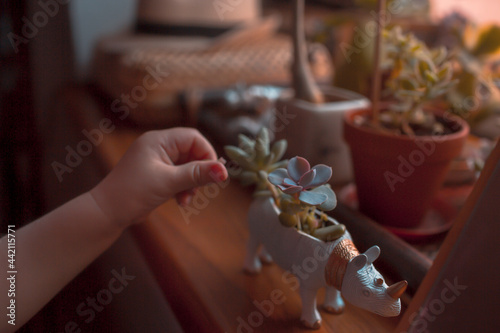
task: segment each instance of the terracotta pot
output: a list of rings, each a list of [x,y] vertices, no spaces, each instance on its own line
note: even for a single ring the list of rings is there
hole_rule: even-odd
[[[280,114],[285,114],[287,122],[280,126],[276,126],[276,139],[286,138],[288,142],[287,157],[301,156],[307,159],[313,164],[325,164],[332,167],[334,171],[331,180],[334,184],[345,183],[352,179],[352,168],[349,157],[349,150],[342,138],[342,128],[344,113],[351,110],[367,108],[370,104],[368,99],[361,95],[351,91],[333,87],[321,87],[328,102],[320,104],[316,104],[293,98],[290,91],[279,99],[276,104],[277,120]]]
[[[448,113],[437,112],[451,127],[455,132],[449,135],[437,136],[420,136],[414,137],[393,135],[380,132],[354,124],[353,119],[358,116],[368,114],[369,110],[365,109],[347,113],[344,119],[344,138],[350,147],[360,211],[366,214],[381,224],[393,227],[404,228],[412,228],[420,224],[433,199],[443,182],[452,160],[460,155],[469,132],[469,127],[465,121]]]

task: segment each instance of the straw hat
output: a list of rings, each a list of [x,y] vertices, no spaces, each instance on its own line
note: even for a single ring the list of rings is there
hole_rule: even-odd
[[[229,28],[242,23],[251,23],[259,20],[261,16],[261,0],[140,0],[138,6],[138,14],[137,19],[138,25],[151,25],[179,27],[221,28],[219,29]]]

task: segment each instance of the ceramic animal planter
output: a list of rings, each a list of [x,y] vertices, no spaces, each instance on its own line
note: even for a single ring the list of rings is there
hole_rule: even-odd
[[[384,316],[398,316],[402,307],[399,298],[404,292],[408,282],[402,281],[389,288],[380,274],[373,266],[373,262],[379,257],[380,250],[377,246],[373,246],[363,254],[359,253],[344,225],[338,223],[323,212],[334,209],[336,205],[336,197],[328,182],[332,175],[332,168],[322,164],[311,167],[307,160],[297,156],[288,161],[278,162],[286,148],[286,141],[282,140],[274,143],[270,148],[269,137],[266,129],[262,129],[255,140],[240,135],[240,147],[226,146],[225,150],[229,157],[240,165],[241,169],[238,177],[243,184],[256,184],[255,198],[248,211],[248,220],[250,235],[244,267],[247,272],[256,273],[260,271],[261,263],[259,256],[267,261],[275,261],[280,266],[296,275],[300,283],[300,293],[302,300],[302,311],[301,320],[308,328],[320,328],[321,318],[316,308],[316,294],[319,288],[326,287],[325,310],[334,313],[340,313],[345,308],[341,294],[352,304]],[[296,267],[308,266],[307,274],[296,271]]]
[[[249,272],[255,273],[260,271],[261,265],[258,254],[259,246],[264,245],[263,253],[270,257],[283,269],[294,272],[294,267],[301,266],[306,263],[309,268],[308,273],[296,274],[300,284],[300,293],[302,300],[302,308],[301,321],[309,328],[319,328],[321,324],[321,318],[316,305],[316,294],[319,288],[326,287],[326,293],[324,307],[330,313],[341,313],[345,307],[341,294],[351,304],[383,316],[398,316],[401,309],[400,298],[407,286],[406,280],[388,287],[380,273],[374,268],[373,263],[378,257],[380,253],[379,247],[373,246],[361,255],[352,242],[350,235],[346,232],[341,238],[331,242],[325,242],[293,228],[284,227],[278,220],[279,210],[274,204],[271,198],[261,197],[254,200],[249,209],[248,216],[250,235],[245,263],[245,269]],[[331,223],[338,223],[331,218]]]

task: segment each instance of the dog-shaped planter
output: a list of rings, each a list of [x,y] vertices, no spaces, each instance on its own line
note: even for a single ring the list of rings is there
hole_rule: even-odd
[[[268,197],[261,197],[255,199],[251,205],[248,214],[248,219],[250,235],[245,262],[245,270],[251,273],[260,272],[261,264],[259,257],[259,248],[263,245],[260,255],[264,260],[273,260],[282,268],[295,274],[300,283],[300,293],[302,300],[302,309],[301,320],[306,327],[318,329],[321,325],[321,318],[316,305],[316,295],[319,288],[326,287],[324,308],[328,311],[334,313],[340,313],[344,308],[344,304],[341,294],[349,302],[354,305],[380,315],[389,317],[399,315],[401,308],[400,297],[406,289],[407,281],[402,281],[388,287],[380,273],[374,268],[373,263],[379,256],[380,250],[378,246],[373,246],[361,255],[352,242],[350,235],[346,232],[341,238],[331,242],[325,242],[313,237],[294,228],[287,228],[280,223],[278,218],[279,210],[274,203],[273,199]],[[338,223],[331,218],[331,223]]]

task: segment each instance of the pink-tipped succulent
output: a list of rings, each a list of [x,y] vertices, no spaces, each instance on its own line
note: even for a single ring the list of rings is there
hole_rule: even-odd
[[[323,212],[334,209],[337,203],[335,194],[327,183],[332,174],[332,169],[324,164],[317,165],[312,168],[307,160],[301,157],[296,157],[290,160],[279,161],[285,152],[287,146],[286,139],[275,142],[270,150],[269,134],[267,128],[262,128],[254,141],[243,135],[239,135],[239,147],[231,146],[224,146],[225,151],[229,158],[240,166],[243,171],[238,175],[233,175],[241,180],[243,184],[257,184],[257,189],[254,195],[259,196],[263,195],[267,196],[271,195],[280,210],[279,221],[284,227],[294,227],[323,241],[331,241],[340,237],[345,233],[345,226],[338,224],[328,224],[328,216]],[[278,192],[275,186],[282,191]]]
[[[333,209],[336,203],[333,191],[324,189],[323,185],[328,182],[332,175],[332,169],[326,165],[320,164],[311,168],[309,163],[306,159],[297,156],[291,159],[287,165],[287,169],[281,168],[275,170],[269,174],[268,178],[269,182],[276,186],[286,194],[296,196],[302,203],[313,206],[321,205],[328,201],[329,204],[320,208],[326,208],[323,210],[328,210]],[[333,207],[329,207],[333,204]]]

